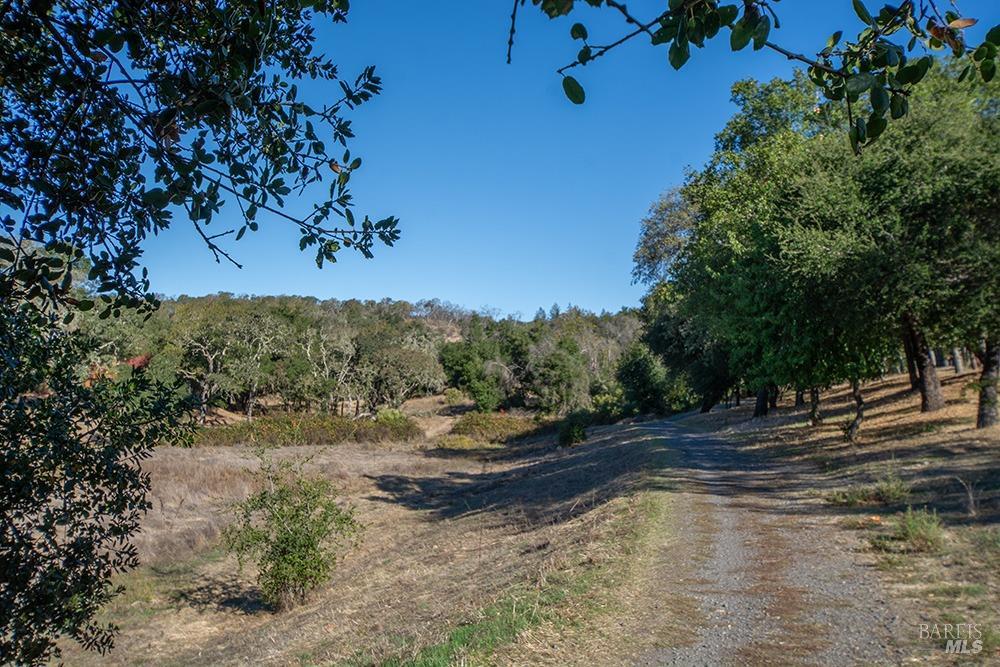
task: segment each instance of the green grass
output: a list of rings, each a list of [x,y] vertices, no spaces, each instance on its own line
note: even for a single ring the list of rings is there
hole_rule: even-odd
[[[467,436],[478,442],[502,443],[536,432],[540,432],[545,426],[531,417],[500,413],[486,413],[470,412],[461,416],[452,427],[451,434]]]
[[[873,546],[879,550],[888,551],[919,552],[935,552],[940,550],[944,542],[944,531],[941,520],[936,511],[929,512],[925,509],[914,510],[909,507],[906,512],[898,516],[893,523],[891,533],[875,536],[872,540]]]
[[[909,498],[911,491],[910,486],[895,474],[889,474],[870,485],[857,485],[833,492],[828,496],[828,500],[831,504],[849,507],[878,504],[885,505],[899,505],[903,503]]]
[[[597,604],[596,598],[599,593],[613,590],[624,568],[615,567],[617,558],[601,563],[584,566],[582,570],[558,571],[547,574],[544,585],[538,587],[518,586],[496,602],[482,609],[475,618],[452,628],[441,642],[421,647],[413,657],[398,657],[376,662],[361,657],[343,663],[352,667],[376,665],[383,667],[445,667],[458,664],[478,664],[485,661],[491,654],[516,640],[522,632],[545,623],[552,623],[559,627],[565,622],[560,613],[564,606],[571,601],[591,613],[608,610],[609,604]],[[632,554],[664,508],[662,502],[645,495],[634,512],[624,513],[614,519],[615,531],[614,548],[622,555]]]
[[[274,446],[325,445],[347,442],[368,442],[407,441],[421,437],[423,433],[418,424],[411,418],[395,410],[381,411],[375,419],[352,419],[335,415],[286,413],[260,417],[251,422],[247,421],[222,426],[202,427],[195,435],[193,444],[197,446],[231,446],[243,444],[260,444]]]

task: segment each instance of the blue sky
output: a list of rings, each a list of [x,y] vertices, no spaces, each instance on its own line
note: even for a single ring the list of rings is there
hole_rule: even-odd
[[[643,289],[630,283],[631,258],[641,218],[659,192],[682,181],[686,168],[700,166],[711,151],[714,134],[732,113],[728,90],[736,79],[789,76],[793,64],[770,51],[731,53],[725,34],[699,51],[679,73],[669,68],[666,49],[638,40],[576,71],[588,94],[586,105],[574,106],[564,97],[555,68],[572,60],[579,46],[568,37],[569,26],[577,19],[587,24],[593,44],[621,35],[624,27],[614,12],[580,7],[571,17],[550,21],[529,4],[520,12],[513,65],[504,64],[510,0],[429,1],[370,0],[353,2],[348,25],[321,26],[320,45],[349,74],[375,63],[386,91],[355,113],[353,153],[364,157],[364,167],[351,179],[358,213],[401,218],[402,241],[394,248],[380,248],[372,261],[345,251],[337,264],[318,270],[311,255],[298,252],[296,231],[278,220],[263,220],[260,231],[231,246],[243,269],[218,264],[183,222],[149,244],[146,257],[155,290],[168,295],[213,293],[314,295],[321,298],[406,299],[438,298],[475,309],[489,307],[530,318],[538,307],[571,303],[596,311],[636,305]],[[849,0],[788,0],[777,5],[784,25],[771,39],[797,51],[814,53],[834,29],[858,30]],[[982,20],[968,35],[973,43],[1000,20],[998,0],[961,0],[962,12]],[[637,0],[628,4],[638,16],[653,16],[665,0]],[[311,82],[300,87],[307,99],[322,103],[328,91]],[[237,213],[232,206],[212,226],[221,226]]]

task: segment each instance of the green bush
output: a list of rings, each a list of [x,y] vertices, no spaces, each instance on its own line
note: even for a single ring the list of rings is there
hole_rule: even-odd
[[[595,395],[592,400],[592,422],[596,424],[612,424],[630,415],[633,411],[625,398],[624,391],[620,385],[616,385],[612,388]]]
[[[944,531],[942,523],[936,512],[930,512],[925,509],[914,510],[909,507],[904,514],[898,516],[894,522],[890,533],[876,536],[872,541],[874,546],[880,550],[892,552],[933,552],[939,550],[944,544]]]
[[[460,405],[464,403],[466,399],[462,391],[454,387],[450,387],[444,391],[444,400],[446,405],[452,407]]]
[[[539,425],[533,418],[501,413],[489,413],[471,412],[463,415],[458,419],[452,429],[452,434],[470,436],[474,441],[500,443],[526,435],[539,429]]]
[[[898,505],[906,501],[911,491],[909,485],[894,473],[890,473],[872,485],[862,486],[854,486],[833,492],[827,499],[833,504],[851,507],[873,504]]]
[[[376,419],[352,419],[335,415],[313,414],[282,414],[257,418],[253,422],[246,421],[223,426],[213,426],[199,429],[194,438],[194,444],[200,446],[229,446],[258,443],[273,446],[326,445],[347,442],[368,442],[409,441],[423,436],[420,426],[411,418],[395,410],[380,412]]]
[[[925,508],[915,511],[908,507],[906,512],[895,522],[893,536],[897,540],[903,542],[910,551],[936,551],[942,546],[944,539],[944,533],[941,521],[936,512],[928,512]]]
[[[465,450],[478,449],[485,446],[466,435],[449,433],[441,436],[437,439],[436,443],[439,448],[444,449]]]
[[[587,439],[586,428],[590,420],[587,415],[577,413],[566,418],[560,426],[558,438],[559,447],[567,447],[583,442]]]
[[[343,542],[357,534],[360,528],[351,511],[336,505],[334,490],[329,480],[301,476],[301,467],[287,462],[274,463],[261,452],[260,490],[235,506],[236,521],[224,531],[223,537],[228,550],[236,555],[242,568],[247,560],[253,560],[258,569],[258,583],[265,601],[281,610],[304,600],[308,593],[330,578]]]

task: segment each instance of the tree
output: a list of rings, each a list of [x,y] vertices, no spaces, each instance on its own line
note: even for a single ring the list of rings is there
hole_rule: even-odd
[[[274,462],[260,449],[259,489],[235,507],[235,522],[225,530],[223,537],[229,550],[237,555],[241,566],[249,559],[255,560],[258,570],[258,580],[265,600],[278,608],[287,608],[303,601],[310,592],[329,579],[336,563],[339,544],[354,537],[361,529],[351,510],[338,505],[333,487],[328,479],[304,477],[301,470],[303,463],[294,464],[288,461]]]
[[[174,211],[182,211],[218,260],[234,261],[219,239],[256,230],[263,213],[290,223],[300,234],[300,248],[314,247],[318,264],[332,260],[343,246],[370,256],[376,239],[391,245],[398,237],[395,218],[355,220],[348,183],[361,160],[332,150],[354,136],[346,113],[379,92],[382,84],[370,66],[354,79],[343,79],[334,63],[313,51],[315,15],[346,22],[348,4],[339,0],[186,4],[54,0],[42,3],[15,0],[4,5],[0,46],[1,135],[5,143],[0,162],[5,243],[2,252],[12,263],[0,282],[0,297],[7,298],[17,285],[30,297],[66,298],[69,285],[62,279],[84,260],[90,263],[90,278],[109,315],[124,306],[155,305],[141,261],[143,239],[172,225]],[[315,108],[300,98],[294,80],[305,77],[327,80],[340,88],[343,96]],[[208,231],[225,198],[237,203],[245,222],[234,230]],[[316,200],[307,214],[297,218],[281,211],[286,195],[307,190]],[[40,256],[38,247],[62,256],[58,267]],[[328,182],[327,195],[318,188]]]
[[[55,641],[66,634],[88,648],[106,652],[112,645],[115,627],[95,622],[94,613],[120,590],[111,584],[111,577],[137,566],[137,551],[127,538],[138,529],[139,521],[148,506],[149,477],[139,466],[159,441],[179,441],[187,430],[178,422],[178,402],[171,387],[151,381],[142,371],[130,371],[119,381],[100,373],[88,373],[88,360],[98,343],[79,332],[67,331],[29,305],[13,306],[5,302],[0,308],[0,348],[3,352],[0,368],[0,465],[4,471],[0,484],[4,528],[0,535],[0,663],[44,664],[59,654]]]
[[[0,619],[6,662],[43,662],[53,651],[53,641],[64,632],[99,650],[109,649],[113,632],[93,626],[92,615],[109,594],[109,576],[136,565],[126,549],[147,489],[142,475],[124,470],[158,440],[173,438],[171,405],[152,386],[126,379],[123,389],[106,389],[102,377],[91,387],[82,385],[63,343],[67,339],[52,318],[66,321],[100,303],[100,318],[117,316],[130,307],[150,312],[159,305],[141,261],[145,239],[171,226],[175,212],[185,216],[217,260],[235,261],[222,240],[256,230],[265,214],[285,221],[298,231],[300,249],[311,248],[320,267],[347,246],[369,257],[377,240],[392,246],[399,236],[396,218],[355,218],[348,182],[362,162],[345,147],[354,134],[347,113],[381,91],[381,81],[370,66],[355,77],[343,78],[333,62],[314,51],[316,17],[346,22],[347,0],[199,3],[68,0],[8,0],[0,14],[0,335],[22,347],[5,348],[0,387],[4,456],[20,468],[16,486],[5,485],[2,506],[20,517],[40,517],[63,501],[77,471],[84,477],[81,495],[115,488],[115,499],[93,494],[86,514],[82,505],[59,516],[61,534],[82,537],[77,541],[35,542],[21,534],[17,555],[4,561],[15,601]],[[341,96],[314,106],[299,97],[296,79],[319,79],[340,87]],[[243,223],[218,232],[210,226],[226,199],[237,204]],[[284,198],[293,192],[312,205],[301,218],[283,212]],[[73,274],[87,267],[87,294],[80,293]],[[24,424],[26,413],[48,430],[35,432]],[[67,562],[65,582],[50,565]],[[214,390],[200,384],[203,408]],[[69,465],[81,451],[96,458]],[[213,365],[201,378],[214,383],[217,373]],[[35,401],[46,381],[53,394]],[[77,400],[85,400],[85,410],[66,411]],[[26,464],[28,454],[38,454],[37,465]]]
[[[779,18],[771,0],[743,0],[741,7],[712,0],[668,0],[665,9],[649,19],[638,18],[622,3],[615,0],[584,0],[587,5],[615,10],[623,19],[628,32],[601,45],[591,44],[587,28],[581,23],[574,23],[569,36],[584,43],[574,60],[556,71],[563,77],[563,89],[572,103],[583,104],[586,98],[584,88],[568,71],[587,65],[637,37],[650,40],[651,45],[668,49],[667,60],[675,70],[685,66],[692,54],[691,45],[700,48],[728,28],[732,51],[740,51],[752,44],[754,50],[768,49],[807,66],[809,77],[828,99],[845,103],[850,140],[855,152],[878,139],[887,126],[887,112],[895,120],[907,115],[909,96],[933,63],[933,56],[912,57],[917,46],[927,53],[947,47],[966,64],[962,77],[974,77],[988,83],[996,76],[1000,26],[994,27],[976,49],[966,45],[965,30],[978,23],[977,19],[960,16],[955,1],[943,12],[936,0],[905,0],[897,6],[887,5],[873,15],[862,0],[852,0],[854,10],[863,27],[855,39],[842,43],[843,31],[835,31],[815,57],[793,52],[771,41],[772,30],[780,27]],[[552,19],[572,13],[576,3],[572,0],[531,0]],[[510,63],[519,5],[525,0],[514,0],[508,44],[508,59]]]
[[[281,348],[281,342],[287,338],[288,332],[275,317],[266,312],[260,313],[250,311],[239,314],[232,323],[229,335],[233,341],[233,346],[224,370],[231,381],[231,391],[242,395],[246,417],[252,420],[255,403],[262,388],[267,386],[273,377],[273,361]]]

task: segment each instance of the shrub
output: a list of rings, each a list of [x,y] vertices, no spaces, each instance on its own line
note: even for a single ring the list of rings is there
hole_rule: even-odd
[[[625,397],[624,391],[620,385],[615,385],[613,388],[595,395],[592,400],[592,422],[599,424],[612,424],[630,415],[632,411]]]
[[[466,435],[479,442],[485,442],[502,443],[538,430],[539,424],[529,417],[518,416],[509,414],[469,412],[463,415],[457,420],[451,432],[458,435]]]
[[[398,409],[383,409],[378,412],[374,420],[376,425],[386,427],[396,432],[405,432],[413,422],[410,418]]]
[[[906,512],[895,523],[893,537],[907,546],[908,550],[915,551],[935,551],[943,545],[944,533],[941,521],[936,512],[928,512],[925,508],[915,511],[908,507]]]
[[[497,410],[503,402],[505,397],[503,392],[496,378],[490,377],[473,380],[468,384],[467,389],[470,396],[475,403],[477,410],[484,413],[488,413]]]
[[[462,391],[456,388],[450,387],[444,391],[444,400],[446,405],[452,407],[460,405],[464,403],[466,399]]]
[[[665,397],[667,389],[667,380],[666,371],[661,363],[645,345],[637,343],[627,350],[619,363],[617,378],[622,387],[625,400],[641,413],[666,413]]]
[[[586,427],[589,423],[589,419],[586,414],[576,413],[566,418],[560,426],[558,440],[559,446],[564,447],[568,447],[578,443],[584,442],[587,438]]]
[[[910,493],[910,486],[894,473],[890,473],[872,485],[862,486],[852,486],[846,489],[837,491],[831,494],[828,499],[832,504],[853,507],[861,505],[876,504],[897,505],[906,501]]]
[[[463,450],[478,449],[484,446],[467,435],[463,435],[450,433],[440,436],[436,442],[438,446],[443,449],[450,449]]]
[[[224,531],[223,537],[228,550],[236,555],[242,568],[247,560],[253,560],[258,568],[258,583],[265,601],[279,609],[284,609],[304,600],[308,593],[330,578],[342,542],[356,535],[360,528],[351,511],[338,506],[330,480],[306,478],[301,475],[301,466],[286,462],[274,463],[260,450],[261,463],[260,474],[261,490],[235,506],[236,521]]]
[[[925,509],[915,510],[908,508],[906,512],[898,517],[894,522],[890,534],[878,536],[872,540],[875,547],[885,551],[936,552],[944,543],[944,530],[940,519],[936,512],[929,512]]]
[[[423,433],[418,424],[411,418],[395,410],[381,411],[375,420],[360,419],[356,420],[334,415],[312,414],[282,414],[258,418],[253,421],[240,422],[223,426],[206,427],[198,430],[194,438],[194,444],[201,446],[229,446],[258,443],[273,446],[326,445],[344,442],[366,442],[407,441],[422,437]]]

